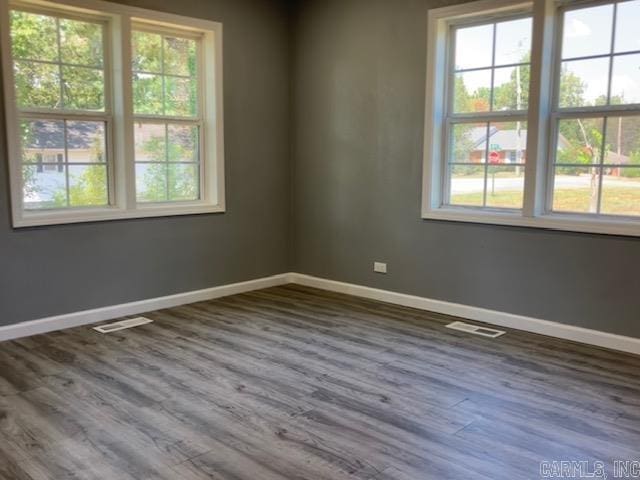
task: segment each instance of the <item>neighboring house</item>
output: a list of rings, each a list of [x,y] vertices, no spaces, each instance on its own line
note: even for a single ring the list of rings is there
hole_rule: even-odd
[[[527,129],[500,130],[494,126],[489,129],[489,150],[490,159],[498,159],[493,162],[502,164],[517,163],[524,163],[526,158]],[[469,160],[474,163],[484,163],[486,160],[487,145],[486,139],[487,131],[485,127],[475,127],[469,131],[468,138],[473,146],[469,156]]]
[[[527,129],[520,129],[500,130],[496,127],[491,127],[489,131],[489,151],[490,160],[500,164],[520,163],[524,163],[526,159]],[[469,160],[474,163],[484,163],[487,150],[486,147],[486,127],[474,127],[468,133],[467,138],[471,141],[472,149],[469,154]],[[629,157],[613,151],[606,151],[605,163],[624,165],[629,163]],[[564,136],[560,135],[558,149],[570,148],[570,143]],[[614,176],[620,176],[620,168],[610,168],[608,174]]]
[[[49,172],[63,172],[65,160],[65,147],[63,123],[52,121],[34,121],[31,125],[31,131],[26,137],[23,146],[23,153],[25,162],[36,164],[38,173]],[[68,163],[86,163],[103,161],[104,146],[99,144],[105,140],[101,123],[93,122],[68,122],[66,147]]]
[[[166,140],[172,141],[167,138],[167,133],[165,129],[165,125],[161,123],[135,123],[134,127],[135,149],[135,158],[136,162],[155,162],[164,160],[163,146]],[[160,149],[155,150],[148,148],[149,144],[154,141],[159,143]],[[161,158],[158,158],[159,153]]]
[[[630,157],[612,151],[608,151],[606,154],[605,163],[612,164],[626,165],[630,163]],[[612,167],[605,170],[605,175],[608,175],[617,177],[621,176],[621,167]]]

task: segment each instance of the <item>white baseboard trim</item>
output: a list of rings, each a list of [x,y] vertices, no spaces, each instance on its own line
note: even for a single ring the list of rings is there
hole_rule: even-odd
[[[0,327],[0,341],[8,340],[110,320],[128,315],[135,315],[147,312],[246,292],[291,283],[312,287],[454,316],[498,326],[535,333],[640,355],[640,338],[629,337],[530,317],[395,292],[295,273],[286,273],[268,277],[166,296],[49,317]]]
[[[292,283],[366,298],[464,318],[503,327],[525,331],[640,355],[640,338],[630,337],[524,316],[460,304],[437,300],[331,280],[296,273],[292,273],[288,276]]]
[[[69,328],[100,322],[128,315],[135,315],[147,312],[236,294],[290,283],[291,275],[286,273],[268,277],[193,291],[116,305],[43,318],[0,327],[0,341],[9,340]]]

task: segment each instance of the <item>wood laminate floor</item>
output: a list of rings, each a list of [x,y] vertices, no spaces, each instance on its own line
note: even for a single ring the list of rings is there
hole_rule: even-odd
[[[303,479],[314,480],[416,480],[420,479],[493,480],[540,479],[539,462],[556,460],[603,461],[610,470],[614,460],[640,460],[640,357],[514,331],[494,340],[445,329],[450,317],[297,286],[283,286],[150,313],[152,324],[103,336],[85,327],[0,343],[0,478],[14,480],[76,479],[265,480]]]

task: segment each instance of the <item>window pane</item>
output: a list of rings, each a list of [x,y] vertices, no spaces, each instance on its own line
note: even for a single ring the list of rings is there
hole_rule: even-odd
[[[155,123],[136,123],[134,127],[135,149],[135,162],[165,162],[167,157],[166,148],[166,129],[165,124]]]
[[[607,122],[605,141],[605,155],[604,160],[605,164],[634,165],[640,166],[640,116],[628,116],[624,117],[608,117]]]
[[[493,26],[493,25],[478,26],[456,29],[455,64],[456,70],[484,67],[488,67],[492,66]]]
[[[138,31],[132,31],[132,44],[133,50],[132,67],[134,71],[139,71],[153,73],[162,73],[162,39],[161,35],[157,34]]]
[[[66,189],[66,179],[65,166],[61,165],[49,164],[47,167],[34,165],[23,165],[23,200],[25,209],[37,209],[60,208],[67,206]]]
[[[196,74],[196,42],[188,39],[171,37],[165,37],[165,45],[164,58],[165,64],[164,73],[174,75],[189,76],[194,77]]]
[[[560,120],[558,131],[556,163],[565,164],[582,164],[584,165],[600,163],[603,137],[603,126],[604,120],[601,118],[583,118],[581,119],[566,119]]]
[[[104,100],[104,73],[101,68],[103,63],[103,30],[101,25],[86,22],[18,12],[12,12],[12,28],[13,48],[17,55],[27,56],[31,59],[41,60],[54,63],[43,63],[39,61],[14,60],[16,92],[19,108],[61,108],[103,111],[105,107]],[[65,65],[59,63],[92,66],[99,68],[87,68]]]
[[[486,206],[490,207],[509,208],[521,209],[523,205],[524,179],[524,167],[520,166],[490,166],[488,168]]]
[[[138,114],[144,114],[193,117],[197,114],[197,83],[195,78],[197,66],[196,55],[196,41],[172,36],[167,37],[157,34],[142,32],[134,32],[134,42],[133,62],[134,69],[133,80],[134,112]]]
[[[494,165],[499,164],[524,163],[526,158],[527,128],[527,123],[523,121],[516,121],[514,122],[491,122],[489,130],[489,163]]]
[[[139,202],[183,201],[200,199],[199,181],[198,127],[190,125],[155,123],[140,123],[135,125],[135,148],[137,197]]]
[[[66,144],[65,140],[65,121],[29,120],[21,123],[22,129],[23,161],[29,162],[28,168],[23,169],[24,195],[25,207],[33,209],[56,208],[64,208],[70,206],[91,206],[108,204],[108,187],[105,142],[105,122],[87,121],[74,121],[70,120],[66,122]],[[67,168],[69,180],[68,203],[67,198]],[[81,163],[96,163],[95,168],[90,165],[77,165]],[[65,144],[68,156],[65,158]]]
[[[61,103],[60,94],[60,89],[59,70],[57,65],[23,61],[14,61],[14,68],[16,92],[18,107],[22,108],[33,107],[52,108],[59,107]]]
[[[563,62],[562,65],[560,84],[560,107],[577,107],[599,105],[605,105],[607,102],[609,58],[594,59]]]
[[[99,206],[108,204],[108,192],[107,167],[104,165],[69,165],[69,196],[70,206],[74,207],[85,206]]]
[[[485,150],[487,130],[487,123],[476,124],[472,123],[464,123],[462,124],[454,124],[452,127],[450,162],[459,163],[483,163],[485,159]]]
[[[199,168],[197,164],[169,164],[169,171],[168,183],[169,193],[169,200],[174,201],[198,200],[199,196]]]
[[[160,202],[167,201],[167,185],[168,165],[164,163],[141,164],[137,163],[135,167],[136,175],[136,189],[138,202]]]
[[[502,65],[520,63],[528,63],[530,59],[532,24],[532,18],[525,18],[523,19],[497,23],[496,28],[496,40],[495,65]]]
[[[475,166],[467,165],[452,165],[450,168],[450,199],[449,203],[452,205],[471,206],[483,206],[484,200],[485,170],[485,165],[479,165]]]
[[[105,126],[104,122],[86,121],[67,121],[67,151],[69,163],[102,163],[106,162],[106,147]]]
[[[572,10],[565,13],[563,32],[562,58],[565,59],[610,53],[613,21],[613,5],[606,5]]]
[[[455,81],[454,113],[482,112],[489,111],[489,107],[491,86],[491,69],[461,73],[456,74]]]
[[[528,107],[529,75],[529,65],[523,65],[523,66],[499,68],[495,69],[494,76],[493,110],[526,110]]]
[[[22,120],[21,128],[22,162],[27,163],[42,162],[46,156],[64,154],[64,121],[38,120]]]
[[[168,155],[168,160],[172,162],[198,162],[198,127],[194,126],[171,124],[168,127],[168,142],[169,146]]]
[[[611,103],[617,104],[640,103],[640,54],[631,54],[614,57],[613,63],[611,96]]]
[[[104,111],[104,84],[103,71],[94,69],[78,67],[62,67],[63,80],[64,102],[65,108],[72,109],[93,110],[100,111]]]
[[[133,91],[134,113],[146,114],[163,115],[163,110],[162,76],[157,75],[139,73],[133,73]]]
[[[610,168],[606,170],[603,180],[603,187],[601,203],[601,213],[605,214],[624,215],[640,215],[640,168]]]
[[[615,52],[634,51],[640,50],[640,37],[638,34],[638,25],[640,25],[640,0],[622,2],[617,5],[617,23],[615,45]]]
[[[173,116],[196,116],[196,102],[195,81],[188,78],[172,77],[165,77],[165,86],[166,90],[165,101],[165,114]]]
[[[597,213],[599,178],[599,167],[572,167],[556,167],[555,172],[553,202],[553,210],[560,212],[593,213]]]
[[[13,57],[17,59],[25,59],[51,61],[58,61],[57,34],[56,19],[53,17],[12,10],[10,23]]]
[[[65,19],[60,19],[61,53],[61,61],[66,63],[89,66],[100,67],[103,65],[103,39],[102,26],[98,24]]]

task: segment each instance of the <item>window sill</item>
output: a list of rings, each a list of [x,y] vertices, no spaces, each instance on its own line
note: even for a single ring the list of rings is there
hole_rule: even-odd
[[[477,211],[461,208],[440,208],[425,211],[421,214],[423,219],[439,220],[481,224],[514,226],[576,232],[640,237],[640,219],[636,220],[621,219],[606,217],[586,218],[580,215],[564,214],[547,214],[534,217],[524,217],[521,212]]]
[[[135,209],[131,210],[121,209],[116,207],[76,210],[72,212],[66,211],[26,212],[19,218],[13,218],[13,224],[14,228],[41,226],[116,220],[145,218],[165,216],[174,216],[219,213],[225,213],[225,207],[221,205],[214,205],[198,203],[176,205],[140,205]]]

